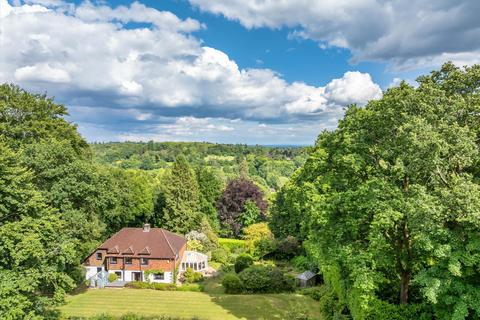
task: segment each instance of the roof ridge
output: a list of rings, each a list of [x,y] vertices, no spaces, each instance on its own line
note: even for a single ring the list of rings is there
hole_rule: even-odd
[[[169,247],[174,255],[175,257],[177,253],[175,251],[170,243],[170,240],[169,242],[168,238],[165,233],[163,228],[160,228],[161,231],[163,235],[166,240]]]

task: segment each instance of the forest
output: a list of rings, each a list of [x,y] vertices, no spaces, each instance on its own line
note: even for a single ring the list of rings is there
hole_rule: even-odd
[[[480,66],[459,68],[448,62],[439,70],[418,78],[416,87],[404,82],[385,91],[382,99],[370,101],[365,107],[350,105],[334,131],[321,131],[313,147],[232,145],[185,142],[129,142],[89,143],[79,134],[75,125],[65,120],[67,108],[46,95],[30,93],[12,84],[2,84],[0,88],[0,313],[2,319],[53,319],[61,317],[58,307],[64,305],[65,297],[84,282],[83,259],[107,237],[127,226],[138,227],[146,222],[186,236],[189,248],[207,253],[215,267],[223,271],[220,281],[225,294],[299,293],[313,298],[323,319],[479,319],[480,312]],[[291,273],[307,269],[316,271],[320,280],[315,288],[299,289],[292,283]],[[314,319],[302,310],[294,309],[288,319]],[[187,283],[203,283],[195,274],[190,274]]]

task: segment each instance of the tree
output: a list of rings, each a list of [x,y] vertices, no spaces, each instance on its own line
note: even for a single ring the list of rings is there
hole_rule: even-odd
[[[308,226],[309,239],[306,246],[312,256],[316,257],[326,282],[332,285],[340,302],[346,304],[354,318],[367,318],[378,300],[405,305],[400,310],[414,310],[420,302],[424,311],[430,303],[437,318],[476,318],[480,316],[478,302],[480,291],[473,289],[480,278],[480,218],[480,188],[478,184],[478,140],[480,136],[479,101],[480,66],[460,70],[451,64],[447,64],[439,71],[418,79],[418,89],[403,83],[398,87],[387,90],[381,100],[372,101],[364,108],[351,106],[335,131],[321,133],[308,160],[291,181],[295,189],[303,191],[301,198],[297,192],[287,192],[277,205],[282,215],[286,215],[290,206],[294,215],[308,219],[302,226]],[[299,229],[294,224],[287,230],[275,227],[271,229],[284,234]],[[295,216],[285,220],[294,222]]]
[[[240,178],[229,181],[221,197],[217,203],[217,208],[221,224],[224,231],[231,236],[239,237],[244,226],[244,222],[242,217],[245,209],[245,203],[250,200],[254,203],[259,210],[260,216],[257,220],[265,219],[266,215],[267,204],[263,197],[263,193],[254,183],[246,179]],[[251,207],[249,213],[251,213],[252,209]]]
[[[211,226],[215,230],[219,230],[219,222],[217,213],[215,205],[219,198],[222,192],[224,184],[222,180],[218,176],[213,169],[209,168],[205,166],[202,166],[196,169],[196,175],[200,193],[200,210],[202,214],[206,217]]]
[[[200,227],[201,223],[200,206],[200,198],[198,185],[193,171],[188,164],[184,156],[180,154],[177,158],[172,167],[170,172],[165,177],[165,183],[162,196],[164,205],[162,209],[161,225],[170,231],[185,234]]]
[[[2,84],[0,87],[0,135],[9,146],[14,149],[26,144],[31,144],[46,139],[67,140],[79,155],[89,148],[87,143],[78,133],[75,126],[66,121],[63,117],[68,115],[66,108],[62,105],[54,103],[53,99],[49,98],[44,95],[30,93],[14,85]]]

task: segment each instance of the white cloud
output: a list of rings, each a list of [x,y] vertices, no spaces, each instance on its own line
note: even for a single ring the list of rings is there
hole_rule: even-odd
[[[350,49],[353,53],[353,61],[376,60],[389,62],[398,69],[424,67],[425,60],[432,65],[436,65],[450,58],[459,64],[470,64],[478,61],[480,50],[480,20],[477,15],[480,10],[480,2],[476,0],[451,1],[447,0],[430,1],[418,0],[409,1],[381,0],[327,0],[321,1],[301,0],[273,1],[239,0],[224,1],[210,0],[188,0],[194,5],[205,11],[223,15],[229,19],[238,21],[247,28],[256,28],[260,27],[279,28],[286,26],[295,29],[290,33],[290,37],[314,39],[324,48],[332,46]]]
[[[14,75],[15,80],[22,82],[23,81],[42,81],[54,83],[67,83],[71,81],[69,74],[64,70],[57,68],[51,68],[48,64],[41,63],[31,66],[27,66],[16,69]]]
[[[101,125],[112,121],[115,125],[138,129],[139,122],[149,131],[158,119],[175,119],[179,121],[162,128],[168,130],[171,136],[197,132],[233,132],[235,127],[227,123],[215,124],[212,119],[221,118],[231,120],[255,121],[266,120],[277,123],[285,123],[297,118],[316,120],[326,119],[330,116],[337,118],[347,103],[365,103],[368,99],[380,97],[381,93],[368,74],[348,73],[324,87],[316,87],[301,82],[289,83],[273,70],[259,68],[242,69],[222,51],[204,45],[189,32],[205,27],[194,19],[181,19],[169,12],[162,12],[135,2],[129,7],[122,6],[114,8],[85,2],[77,6],[64,4],[55,0],[40,0],[18,7],[12,6],[5,0],[0,0],[1,18],[0,82],[15,82],[28,89],[47,93],[71,108],[73,118]],[[124,27],[128,22],[141,23],[138,28]],[[205,123],[198,123],[203,119],[210,119]],[[104,118],[97,115],[105,112]],[[186,131],[180,131],[182,125]]]

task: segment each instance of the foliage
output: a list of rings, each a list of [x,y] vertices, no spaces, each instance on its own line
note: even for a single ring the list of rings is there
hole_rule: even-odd
[[[108,278],[108,282],[113,282],[117,280],[118,280],[118,275],[114,273],[109,273]]]
[[[221,180],[223,187],[224,181],[238,177],[239,167],[244,160],[248,163],[248,176],[268,190],[278,190],[291,174],[305,161],[307,148],[299,147],[278,147],[260,146],[217,144],[201,142],[151,142],[125,142],[95,143],[91,145],[94,153],[94,158],[97,163],[127,169],[139,169],[152,171],[167,169],[174,162],[175,158],[181,154],[185,155],[189,163],[194,167],[211,172]],[[208,210],[208,202],[202,200],[202,213],[207,214]],[[202,179],[196,168],[199,186],[203,193]],[[210,221],[215,230],[215,224]]]
[[[278,268],[270,266],[252,265],[239,273],[239,277],[243,284],[245,292],[250,293],[273,293],[294,291],[295,286],[295,282],[292,276],[286,275]]]
[[[250,253],[258,259],[263,257],[269,253],[273,252],[275,249],[275,241],[267,223],[263,222],[250,225],[243,230],[245,240],[249,249]]]
[[[264,198],[263,192],[250,180],[243,178],[240,178],[229,181],[217,204],[218,213],[222,229],[229,236],[239,237],[244,226],[244,221],[243,216],[245,208],[245,203],[249,200],[256,205],[260,212],[260,215],[255,220],[265,219],[267,204]],[[248,214],[253,212],[251,208]]]
[[[328,294],[329,290],[331,290],[328,286],[324,285],[320,286],[319,286],[304,288],[299,291],[302,295],[308,296],[317,301],[319,301],[324,295]]]
[[[247,254],[241,254],[239,255],[238,255],[235,261],[234,268],[235,272],[238,273],[239,273],[250,266],[253,265],[253,257]]]
[[[227,273],[222,279],[222,285],[225,289],[225,293],[231,294],[235,294],[242,293],[244,289],[243,284],[238,275],[234,273]]]
[[[187,283],[195,283],[200,281],[203,279],[203,275],[199,272],[194,271],[192,268],[187,268],[185,272],[183,274],[184,281]]]
[[[196,231],[197,230],[192,230],[192,231],[187,234],[186,234],[185,238],[187,239],[187,245],[189,249],[190,250],[202,252],[207,252],[216,248],[217,244],[213,242],[216,241],[218,242],[212,231],[212,233],[214,237],[213,240],[211,236],[210,239],[205,233]]]
[[[200,210],[214,230],[218,230],[220,226],[217,213],[215,206],[222,192],[224,186],[224,182],[220,178],[218,173],[217,173],[211,168],[205,166],[201,166],[196,168],[196,178],[199,186],[200,196]]]
[[[244,229],[249,226],[256,223],[259,219],[261,215],[260,209],[257,206],[255,202],[249,199],[247,200],[246,200],[244,204],[244,208],[241,213],[240,218],[242,224],[244,228]]]
[[[459,69],[452,64],[445,64],[441,70],[419,78],[419,87],[413,87],[405,83],[386,91],[382,99],[369,102],[365,108],[351,106],[335,131],[321,133],[305,165],[294,175],[273,210],[271,225],[274,234],[287,235],[296,231],[302,240],[308,233],[307,250],[317,261],[326,283],[330,286],[339,306],[347,306],[355,319],[366,319],[371,313],[377,300],[393,305],[382,309],[397,308],[396,303],[407,305],[398,308],[409,314],[416,305],[430,304],[433,308],[434,316],[440,319],[480,318],[478,280],[480,276],[480,198],[478,150],[478,138],[480,134],[479,103],[480,66]],[[412,311],[419,317],[420,311]]]
[[[231,258],[228,251],[225,248],[221,247],[216,249],[211,252],[211,260],[219,263],[223,265],[227,264],[231,262]]]
[[[75,258],[76,243],[63,232],[65,225],[59,217],[39,207],[39,217],[25,217],[20,220],[3,223],[0,228],[0,280],[0,313],[4,319],[20,319],[31,318],[40,319],[48,314],[49,310],[63,301],[65,292],[73,288],[75,281],[65,272],[67,267],[76,263]]]
[[[49,140],[68,141],[77,154],[82,154],[88,147],[87,143],[82,139],[76,130],[75,126],[66,121],[63,117],[68,114],[66,108],[62,105],[55,103],[52,98],[48,98],[44,95],[30,93],[14,85],[2,84],[0,87],[0,136],[5,143],[10,147],[16,150],[22,146],[36,143],[43,140]]]
[[[175,291],[177,290],[177,286],[175,284],[167,283],[148,282],[136,281],[131,281],[133,282],[128,282],[125,286],[129,288],[140,289],[149,289],[165,291]]]
[[[220,245],[224,248],[231,252],[242,252],[246,250],[247,250],[246,241],[241,239],[221,238],[218,239]]]
[[[311,270],[315,268],[315,263],[311,258],[304,256],[300,255],[295,257],[290,261],[291,263],[296,269],[301,270]]]
[[[170,231],[185,234],[200,227],[201,223],[200,207],[199,188],[193,170],[191,169],[184,156],[180,155],[177,158],[171,169],[165,178],[165,183],[163,187],[163,194],[164,204],[162,208],[157,208],[159,216],[160,225]]]
[[[284,259],[290,259],[298,255],[302,254],[304,251],[299,242],[296,238],[292,236],[289,236],[285,238],[280,240],[277,240],[276,245],[276,250],[275,255],[277,258]]]
[[[165,270],[161,269],[147,269],[149,270],[145,270],[144,273],[145,279],[150,280],[150,275],[161,275],[165,273]]]

